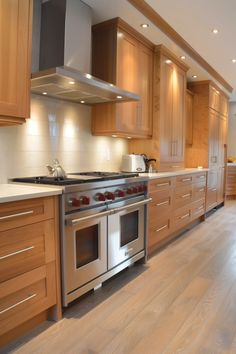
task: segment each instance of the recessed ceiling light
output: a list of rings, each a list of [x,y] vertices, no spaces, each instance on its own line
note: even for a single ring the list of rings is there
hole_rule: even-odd
[[[69,81],[69,84],[73,84],[72,85],[76,83],[73,81]]]
[[[84,104],[86,102],[83,100],[81,100],[80,103]]]
[[[92,75],[90,74],[85,74],[85,77],[89,79],[93,78],[92,77]]]
[[[192,75],[192,78],[195,79],[197,78],[197,75]]]
[[[236,63],[236,59],[232,59],[232,63]]]
[[[123,97],[119,95],[115,97],[118,99],[122,99]]]
[[[127,138],[128,139],[132,139],[129,135]]]
[[[183,55],[179,57],[183,60],[187,59],[186,58],[186,57],[187,56]]]
[[[166,62],[164,63],[171,64],[172,62],[172,61],[168,59],[164,61]]]
[[[41,94],[46,95],[47,95],[47,92],[44,92]]]
[[[142,28],[148,28],[149,26],[149,24],[145,23],[144,23],[140,25]]]
[[[116,138],[118,136],[116,135],[112,135],[113,138]]]
[[[113,87],[114,86],[111,82],[109,85],[109,86]]]
[[[212,30],[213,35],[214,34],[218,34],[219,32],[219,30],[215,28],[213,29]]]

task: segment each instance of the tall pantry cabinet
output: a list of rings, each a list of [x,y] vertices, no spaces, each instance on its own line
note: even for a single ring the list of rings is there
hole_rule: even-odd
[[[30,0],[0,0],[0,81],[0,125],[7,125],[20,124],[25,122],[25,118],[29,118],[30,114],[30,85],[31,63],[31,48],[32,14],[32,6],[33,2]]]
[[[151,137],[152,133],[152,88],[153,66],[153,46],[150,42],[119,18],[115,18],[93,26],[92,30],[93,34],[92,48],[93,64],[92,70],[93,75],[111,83],[123,89],[139,94],[142,100],[136,102],[128,102],[119,104],[109,104],[95,105],[92,109],[92,133],[95,135],[106,135],[110,136],[115,135],[126,138],[130,137],[144,138]]]
[[[188,88],[194,93],[193,106],[193,134],[192,145],[186,145],[186,167],[192,167],[201,166],[209,168],[208,177],[206,203],[206,209],[207,211],[215,207],[224,201],[225,172],[227,141],[228,107],[228,98],[212,81],[199,81],[201,82],[189,83]]]
[[[130,141],[130,152],[139,153],[144,153],[157,160],[157,167],[159,171],[171,171],[180,169],[184,167],[185,135],[185,114],[186,92],[186,74],[188,67],[166,48],[163,45],[155,46],[154,61],[153,94],[154,94],[153,105],[153,134],[152,139],[144,139],[139,141],[135,139]]]

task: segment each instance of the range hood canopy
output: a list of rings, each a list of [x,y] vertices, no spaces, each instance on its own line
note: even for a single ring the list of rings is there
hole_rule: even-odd
[[[35,94],[43,95],[67,101],[90,105],[101,103],[120,102],[134,101],[141,100],[139,95],[121,89],[114,85],[94,77],[92,75],[83,73],[70,67],[64,66],[54,68],[45,70],[32,74],[31,85],[31,92]]]

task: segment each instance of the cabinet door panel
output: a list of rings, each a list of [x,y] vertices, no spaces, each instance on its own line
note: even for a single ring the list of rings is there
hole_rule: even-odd
[[[218,165],[219,159],[219,155],[218,157],[219,151],[219,132],[218,123],[219,117],[218,119],[218,114],[211,110],[210,109],[209,118],[209,167],[214,167]]]

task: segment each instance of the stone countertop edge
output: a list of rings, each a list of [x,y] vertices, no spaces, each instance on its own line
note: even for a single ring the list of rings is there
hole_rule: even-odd
[[[232,166],[232,167],[236,166],[236,163],[227,163],[227,166]]]
[[[63,189],[62,187],[41,186],[43,185],[37,186],[26,185],[18,184],[14,184],[0,184],[0,203],[3,203],[23,200],[44,197],[63,194],[62,193]]]
[[[209,168],[186,168],[186,169],[170,172],[160,172],[154,173],[156,172],[148,173],[141,173],[138,175],[146,177],[149,179],[155,179],[167,177],[172,177],[182,175],[205,172],[209,171]]]

